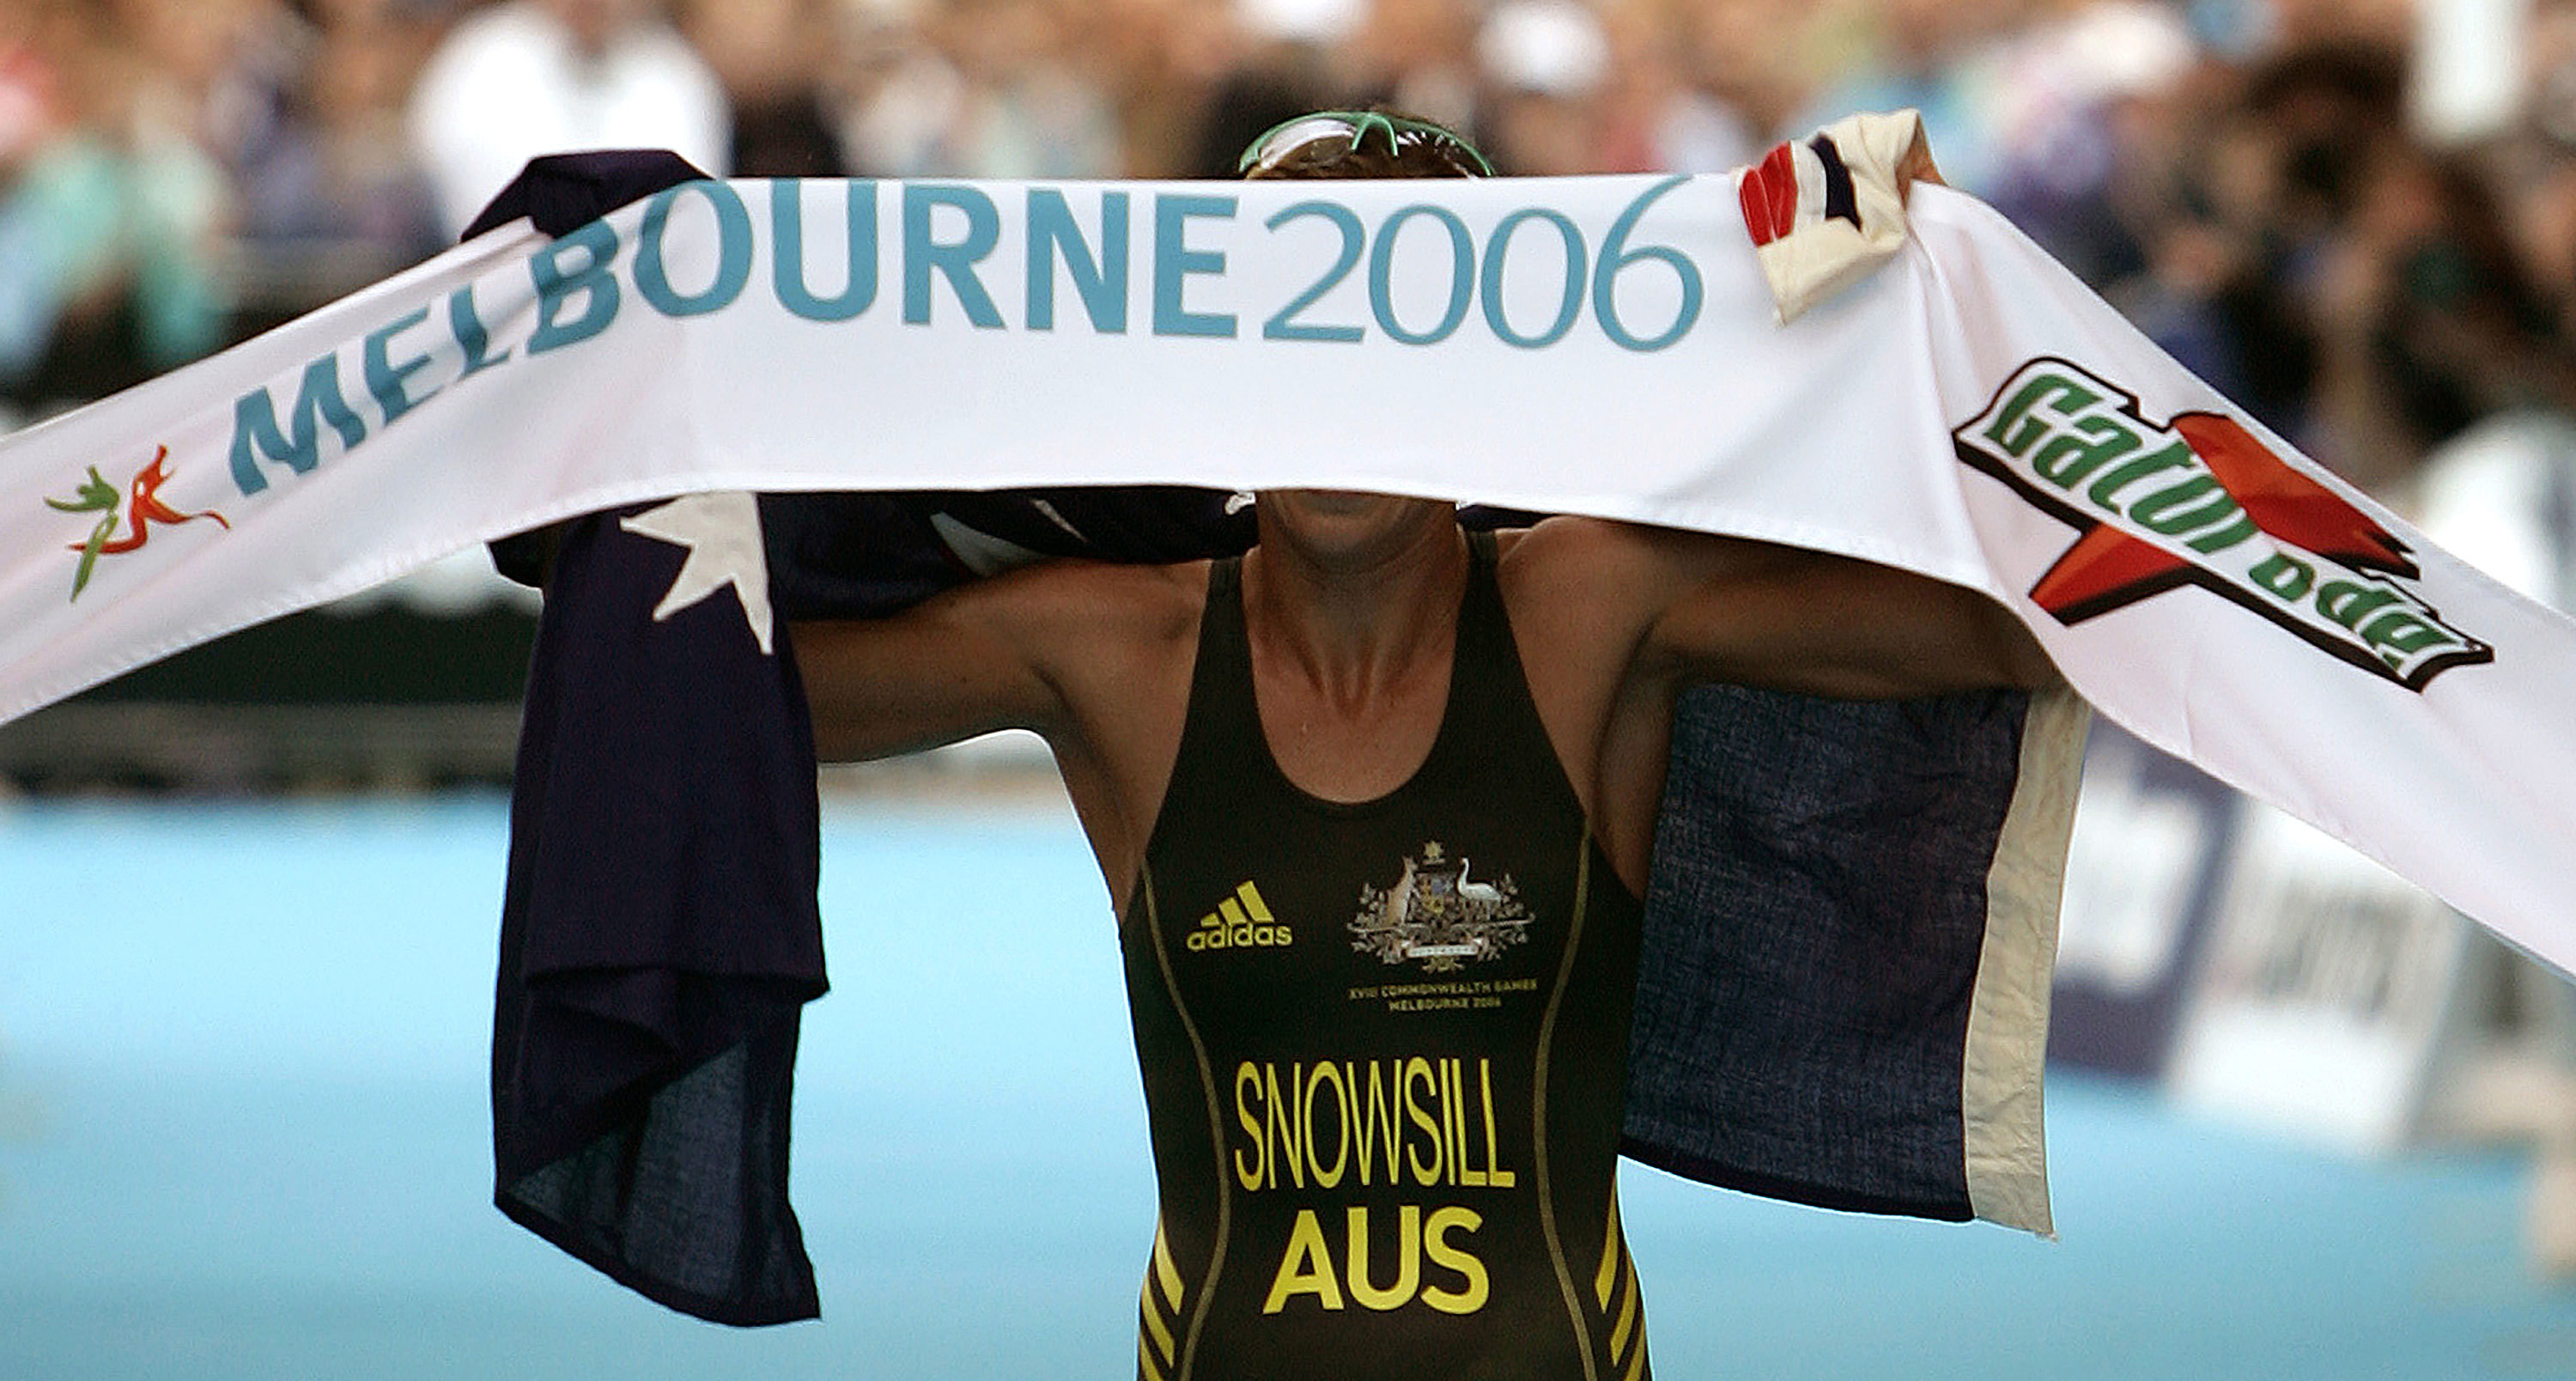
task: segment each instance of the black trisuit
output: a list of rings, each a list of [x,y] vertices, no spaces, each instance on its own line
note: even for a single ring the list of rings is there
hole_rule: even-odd
[[[1214,566],[1178,759],[1121,933],[1162,1209],[1142,1294],[1138,1374],[1153,1381],[1507,1381],[1624,1381],[1647,1374],[1638,1286],[1619,1228],[1614,1182],[1641,910],[1603,856],[1535,712],[1496,583],[1492,540],[1480,536],[1460,613],[1449,698],[1433,749],[1415,777],[1375,802],[1330,804],[1293,787],[1275,764],[1257,719],[1236,563]]]

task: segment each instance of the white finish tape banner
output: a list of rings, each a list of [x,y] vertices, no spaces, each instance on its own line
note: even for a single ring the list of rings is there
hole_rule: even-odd
[[[2083,695],[2143,738],[2363,849],[2564,970],[2576,966],[2576,626],[2482,578],[2310,463],[2167,358],[1989,209],[1941,188],[1915,194],[1912,245],[1886,268],[1787,327],[1776,325],[1734,176],[1348,183],[699,182],[672,189],[556,240],[507,228],[208,361],[0,443],[0,717],[15,716],[181,647],[372,585],[473,543],[584,511],[691,491],[940,488],[1147,482],[1380,489],[1667,524],[1832,550],[1982,589],[2018,611]]]

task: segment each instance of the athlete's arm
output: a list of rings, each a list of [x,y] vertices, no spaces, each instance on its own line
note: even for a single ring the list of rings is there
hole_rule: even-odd
[[[1624,662],[1647,679],[1714,680],[1841,698],[1891,698],[1985,687],[2042,685],[2054,679],[2054,669],[2019,620],[1984,594],[1896,569],[1799,548],[1628,524],[1560,518],[1534,528],[1523,544],[1575,581],[1580,603],[1629,642]]]
[[[1041,670],[1033,649],[1018,635],[1027,591],[1011,588],[1017,577],[962,586],[895,616],[874,620],[798,623],[792,638],[813,719],[818,757],[825,761],[865,760],[922,750],[1003,728],[1044,729],[1062,713],[1062,701]]]
[[[1160,569],[1059,561],[971,583],[890,618],[798,624],[793,635],[814,723],[818,756],[826,761],[865,760],[925,749],[1005,728],[1030,729],[1056,741],[1075,729],[1077,704],[1096,705],[1153,620],[1170,621],[1172,600],[1153,597],[1175,587]]]

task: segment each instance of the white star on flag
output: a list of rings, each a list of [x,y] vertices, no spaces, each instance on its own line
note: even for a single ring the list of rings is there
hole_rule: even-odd
[[[714,492],[686,495],[620,522],[621,529],[685,547],[689,553],[671,586],[651,614],[657,623],[704,600],[727,585],[733,586],[747,622],[765,656],[773,652],[773,616],[767,588],[767,573],[755,496],[744,492]]]

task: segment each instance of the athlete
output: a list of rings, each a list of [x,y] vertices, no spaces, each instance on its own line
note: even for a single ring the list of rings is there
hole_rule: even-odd
[[[1257,544],[1241,558],[1161,567],[1055,562],[976,583],[887,620],[800,626],[795,639],[825,758],[879,757],[1018,726],[1049,741],[1118,913],[1161,1203],[1140,1301],[1138,1376],[1234,1381],[1355,1377],[1600,1381],[1648,1374],[1638,1287],[1620,1233],[1615,1181],[1639,925],[1675,699],[1687,683],[1720,680],[1836,697],[1887,697],[2044,682],[2054,673],[2018,622],[1979,594],[1901,572],[1798,549],[1583,518],[1551,518],[1523,531],[1469,535],[1449,501],[1286,489],[1256,496]],[[1280,126],[1244,156],[1249,177],[1483,176],[1485,160],[1445,129],[1379,113],[1329,113]]]

